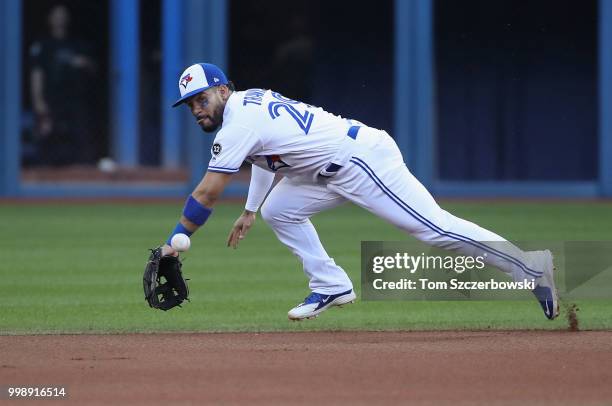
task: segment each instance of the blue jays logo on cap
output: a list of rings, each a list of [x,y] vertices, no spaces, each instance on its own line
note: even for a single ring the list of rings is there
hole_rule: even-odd
[[[192,77],[190,73],[188,73],[188,74],[182,77],[179,84],[182,86],[186,89],[189,82],[191,82],[193,78]]]
[[[179,84],[180,98],[172,105],[175,107],[185,102],[188,98],[205,90],[211,87],[229,83],[229,82],[223,71],[215,65],[207,63],[198,63],[187,68],[180,77]]]

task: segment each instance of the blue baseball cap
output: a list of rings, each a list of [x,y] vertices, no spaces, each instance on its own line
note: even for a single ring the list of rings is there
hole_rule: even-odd
[[[229,82],[223,71],[217,65],[206,63],[197,63],[187,68],[180,77],[178,85],[181,97],[171,106],[176,107],[185,102],[186,99],[209,88],[220,85],[227,85]]]

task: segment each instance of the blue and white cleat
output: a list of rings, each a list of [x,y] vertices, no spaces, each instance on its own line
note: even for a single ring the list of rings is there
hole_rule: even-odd
[[[554,267],[552,253],[548,250],[530,253],[534,256],[534,268],[543,270],[543,274],[537,281],[536,287],[533,291],[543,310],[546,317],[551,320],[555,319],[559,314],[559,304],[558,293],[555,286],[554,277]]]
[[[334,306],[341,306],[348,303],[354,303],[356,296],[352,289],[351,289],[341,293],[330,295],[326,295],[313,292],[301,303],[288,312],[288,318],[291,320],[302,320],[317,317],[318,314]]]

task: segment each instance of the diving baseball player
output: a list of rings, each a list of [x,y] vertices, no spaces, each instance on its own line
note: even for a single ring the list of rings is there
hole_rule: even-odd
[[[208,133],[220,128],[211,149],[212,156],[206,174],[187,199],[181,218],[167,240],[179,232],[190,235],[206,222],[223,190],[245,161],[252,164],[252,174],[245,210],[236,221],[228,237],[228,245],[235,248],[253,225],[258,210],[277,236],[302,262],[311,292],[304,301],[289,311],[289,319],[297,320],[314,317],[331,307],[353,302],[356,298],[351,281],[343,269],[330,258],[321,243],[310,217],[320,212],[350,201],[377,215],[425,243],[471,256],[484,256],[488,264],[496,267],[518,281],[536,281],[535,294],[547,318],[554,319],[559,313],[558,298],[553,279],[553,261],[550,251],[524,252],[498,235],[475,224],[456,217],[440,208],[427,190],[409,171],[395,142],[386,132],[330,113],[322,109],[286,97],[272,90],[256,89],[236,91],[220,68],[212,64],[198,63],[187,68],[179,78],[180,97],[173,107],[186,103],[201,128]],[[284,178],[270,191],[276,173]],[[177,254],[167,243],[163,248],[165,254]]]

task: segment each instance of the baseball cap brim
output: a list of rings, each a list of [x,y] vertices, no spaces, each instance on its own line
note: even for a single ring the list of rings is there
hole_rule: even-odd
[[[173,108],[178,106],[182,104],[189,98],[212,87],[218,86],[219,85],[214,85],[212,86],[208,86],[193,90],[187,93],[177,100],[172,106]]]

